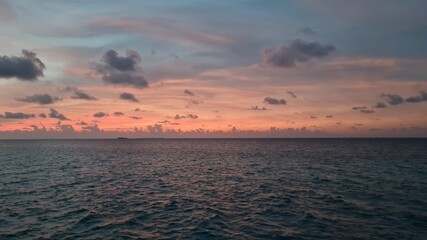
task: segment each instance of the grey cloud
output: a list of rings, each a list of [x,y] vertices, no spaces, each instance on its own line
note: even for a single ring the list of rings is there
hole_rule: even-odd
[[[42,118],[46,118],[48,116],[44,113],[40,113],[38,116]]]
[[[365,106],[356,106],[358,107],[354,107],[351,109],[356,110],[365,110],[368,108]]]
[[[62,114],[60,113],[56,110],[52,108],[50,108],[50,110],[49,117],[52,118],[56,118],[62,120],[71,120],[69,119]]]
[[[423,101],[427,101],[427,93],[423,91],[422,92],[421,90],[420,95],[416,96],[412,96],[405,99],[406,102],[414,103],[418,103]]]
[[[121,116],[125,114],[122,112],[114,112],[113,114],[116,116]]]
[[[403,98],[401,96],[394,94],[382,94],[381,97],[382,97],[391,105],[396,105],[400,104],[404,102]]]
[[[146,79],[140,73],[140,69],[137,65],[141,60],[141,59],[138,53],[132,50],[128,50],[125,57],[118,56],[117,52],[113,50],[108,50],[103,56],[101,60],[102,64],[95,64],[94,68],[96,72],[102,75],[102,78],[105,83],[116,85],[132,86],[136,88],[144,88],[148,87],[148,83]]]
[[[0,78],[15,78],[19,79],[23,81],[36,81],[40,77],[44,77],[43,70],[46,68],[44,64],[40,59],[36,57],[36,54],[30,51],[26,50],[22,50],[23,56],[18,57],[16,56],[9,57],[7,56],[0,56]]]
[[[132,86],[136,88],[144,88],[148,87],[148,83],[146,79],[143,76],[130,73],[126,72],[110,72],[105,75],[102,78],[105,83],[116,85]]]
[[[187,118],[193,119],[197,119],[199,117],[197,115],[193,114],[187,114]]]
[[[331,115],[326,115],[326,118],[333,118],[333,116]]]
[[[197,119],[198,117],[197,115],[193,114],[182,115],[176,114],[174,118],[174,119],[178,120],[187,118],[192,119]]]
[[[49,104],[53,104],[53,103],[61,100],[61,98],[55,97],[53,97],[48,94],[33,94],[35,95],[24,97],[26,98],[18,98],[17,101],[32,103],[37,103],[43,105]]]
[[[34,118],[35,116],[35,114],[28,114],[20,112],[14,112],[16,113],[10,112],[5,112],[2,116],[0,113],[0,118],[13,119],[23,119]]]
[[[264,103],[265,102],[272,105],[286,105],[286,100],[282,99],[278,99],[269,97],[267,97],[264,99]]]
[[[100,118],[107,116],[107,114],[103,112],[98,112],[94,114],[93,113],[93,117]]]
[[[303,27],[305,28],[298,29],[298,33],[301,33],[308,36],[314,36],[318,34],[318,33],[311,28],[307,27]]]
[[[297,62],[306,62],[313,58],[320,58],[328,56],[332,52],[336,50],[335,46],[331,45],[323,45],[316,42],[306,42],[298,39],[293,41],[287,45],[279,45],[275,50],[268,48],[262,49],[261,53],[263,62],[266,65],[274,67],[282,67],[287,68],[296,66]]]
[[[287,90],[287,94],[288,94],[294,98],[297,98],[297,96],[294,92],[288,91]]]
[[[75,91],[73,96],[70,97],[73,99],[93,100],[91,101],[95,100],[99,100],[97,98],[86,93],[79,90],[77,91]]]
[[[134,102],[139,102],[139,101],[135,96],[135,95],[131,93],[124,92],[120,94],[120,99],[129,101]]]
[[[191,96],[195,96],[195,95],[192,91],[185,89],[184,92],[184,94]]]
[[[127,50],[126,52],[126,56],[122,57],[118,56],[118,53],[114,50],[107,50],[109,51],[105,52],[103,56],[101,61],[105,63],[106,65],[107,66],[116,69],[120,71],[135,71],[138,63],[142,60],[141,59],[140,55],[135,51],[131,50]]]
[[[73,99],[93,100],[99,100],[95,97],[90,95],[79,89],[75,87],[72,87],[68,86],[66,87],[61,89],[61,87],[59,90],[71,92],[74,92],[74,95],[70,97]]]
[[[388,106],[383,102],[379,102],[373,107],[378,108],[385,108]]]
[[[132,116],[129,117],[129,118],[137,120],[142,119],[142,117]]]
[[[360,112],[370,114],[375,112],[376,111],[366,109],[362,109],[361,111],[360,109]]]

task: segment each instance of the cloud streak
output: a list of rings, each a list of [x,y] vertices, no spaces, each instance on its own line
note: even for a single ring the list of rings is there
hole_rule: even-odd
[[[26,98],[17,98],[16,100],[18,101],[30,103],[36,103],[42,105],[52,104],[56,102],[61,100],[61,98],[55,97],[53,97],[48,94],[33,94],[35,95],[24,97]]]

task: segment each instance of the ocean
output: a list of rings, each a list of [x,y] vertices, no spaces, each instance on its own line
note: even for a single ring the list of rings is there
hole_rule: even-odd
[[[427,139],[167,139],[113,140],[0,140],[0,239],[425,239],[427,235]]]

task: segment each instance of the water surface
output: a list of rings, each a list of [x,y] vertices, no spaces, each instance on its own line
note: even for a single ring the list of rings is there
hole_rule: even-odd
[[[172,140],[0,140],[0,239],[79,239],[321,239],[423,239],[427,234],[427,139],[320,139]]]

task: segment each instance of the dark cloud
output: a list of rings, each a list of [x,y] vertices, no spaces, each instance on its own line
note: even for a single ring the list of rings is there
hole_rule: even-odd
[[[75,124],[82,126],[86,126],[89,124],[83,121],[82,121]]]
[[[354,107],[351,109],[356,110],[365,110],[368,108],[365,106],[356,106],[358,107]]]
[[[40,113],[38,116],[41,118],[45,118],[48,116],[44,113]]]
[[[148,83],[144,77],[139,75],[131,74],[133,73],[121,72],[114,72],[104,75],[103,78],[104,82],[109,83],[115,85],[123,85],[132,86],[138,88],[144,88],[148,87]]]
[[[268,97],[267,96],[264,100],[265,103],[273,105],[286,105],[286,100],[282,99],[279,99]]]
[[[74,92],[74,95],[70,97],[73,99],[93,100],[99,100],[95,97],[90,95],[79,89],[75,87],[72,87],[68,86],[66,87],[61,89],[61,87],[59,90],[71,92]]]
[[[28,114],[20,112],[14,112],[16,113],[10,112],[6,112],[2,115],[3,114],[0,114],[0,118],[13,119],[23,119],[34,118],[35,116],[35,114]]]
[[[107,50],[109,51],[105,52],[101,60],[103,62],[108,66],[112,68],[116,69],[120,71],[135,71],[138,63],[142,60],[141,59],[140,55],[135,51],[131,50],[127,50],[126,52],[126,56],[122,57],[118,56],[118,53],[114,50]]]
[[[352,108],[353,110],[360,111],[362,113],[369,113],[367,114],[371,113],[374,113],[375,111],[367,109],[369,108],[365,106],[357,106]]]
[[[195,96],[195,95],[192,91],[185,89],[184,92],[184,94],[191,96]]]
[[[383,102],[379,102],[373,107],[376,108],[385,108],[388,106]]]
[[[294,92],[288,91],[287,90],[287,94],[288,94],[294,98],[297,98],[297,96]]]
[[[121,116],[125,114],[122,112],[114,112],[113,115],[117,116]]]
[[[142,119],[142,117],[133,116],[129,116],[129,118],[133,119],[138,120]]]
[[[40,59],[36,57],[36,54],[30,51],[26,50],[22,50],[23,56],[18,57],[14,56],[9,57],[7,56],[0,56],[0,78],[16,78],[25,81],[36,81],[40,77],[44,77],[43,70],[46,68],[44,64]]]
[[[253,106],[252,105],[251,110],[259,110],[261,111],[270,110],[265,107]]]
[[[93,117],[100,118],[107,116],[107,114],[103,112],[98,112],[94,114],[93,113]]]
[[[326,115],[326,118],[333,118],[333,116],[331,115]]]
[[[120,99],[129,101],[134,102],[139,102],[139,101],[135,96],[135,95],[131,93],[124,92],[120,94]]]
[[[401,96],[394,94],[382,94],[381,97],[382,97],[391,105],[396,105],[400,104],[404,102],[403,98]]]
[[[178,120],[187,118],[192,119],[197,119],[198,117],[197,115],[193,114],[182,115],[176,114],[174,118],[174,119]]]
[[[405,99],[406,102],[413,103],[418,103],[423,101],[427,101],[427,93],[423,91],[422,92],[421,90],[420,95],[416,96],[412,96]]]
[[[187,114],[187,118],[193,119],[197,119],[198,117],[198,115],[192,114]]]
[[[282,67],[287,68],[296,66],[297,62],[306,62],[313,58],[320,58],[328,56],[332,52],[336,50],[335,46],[331,45],[323,45],[316,42],[306,42],[298,39],[293,41],[287,45],[279,45],[275,50],[268,48],[262,49],[261,53],[264,64],[269,66],[278,67]]]
[[[301,33],[308,36],[314,36],[318,34],[318,33],[311,28],[307,27],[303,27],[305,28],[298,29],[298,33]]]
[[[175,119],[179,120],[180,119],[184,119],[187,117],[183,115],[176,114],[174,118]]]
[[[102,75],[102,78],[105,83],[116,85],[132,86],[138,88],[144,88],[148,87],[148,83],[146,79],[141,74],[140,69],[137,65],[141,60],[141,59],[138,53],[132,50],[128,50],[125,57],[120,57],[116,51],[112,50],[108,50],[103,56],[101,60],[102,64],[95,64],[94,68],[96,72]]]
[[[73,96],[70,97],[73,99],[93,100],[91,101],[95,100],[99,100],[97,98],[86,93],[79,90],[77,91],[75,91]]]
[[[366,109],[362,109],[361,111],[360,109],[360,112],[370,114],[375,112],[376,111]]]
[[[52,108],[50,108],[50,110],[49,117],[52,118],[56,118],[62,120],[71,120],[69,119],[62,114],[60,113],[56,110]]]
[[[35,95],[24,97],[26,98],[17,98],[16,100],[18,101],[32,103],[37,103],[43,105],[49,104],[53,104],[53,103],[61,100],[61,98],[55,97],[53,97],[48,94],[35,94]]]

